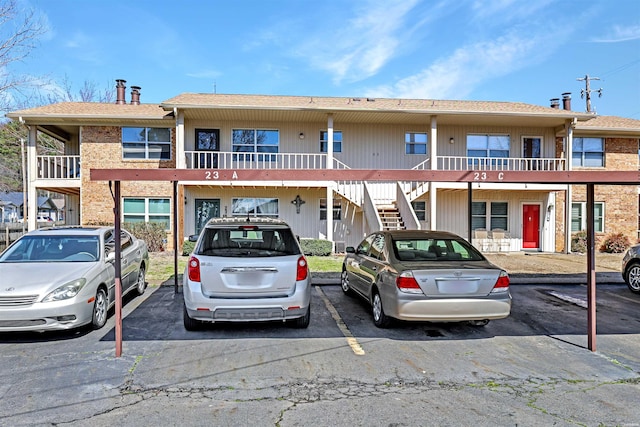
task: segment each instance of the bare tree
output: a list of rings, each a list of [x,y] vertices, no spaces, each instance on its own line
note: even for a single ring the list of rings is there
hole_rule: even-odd
[[[0,110],[5,111],[10,109],[17,94],[37,81],[34,76],[21,75],[10,72],[11,65],[24,59],[37,45],[39,38],[46,32],[46,28],[36,17],[33,10],[23,12],[18,10],[16,0],[0,0]]]

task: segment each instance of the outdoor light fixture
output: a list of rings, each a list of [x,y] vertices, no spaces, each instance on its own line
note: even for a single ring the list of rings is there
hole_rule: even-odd
[[[299,139],[302,140],[306,137],[305,136],[303,132],[300,132],[299,135]]]
[[[454,138],[452,137],[450,137],[449,142],[450,144],[454,144],[455,142]]]

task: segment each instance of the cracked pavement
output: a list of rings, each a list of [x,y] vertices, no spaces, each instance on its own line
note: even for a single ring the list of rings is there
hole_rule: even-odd
[[[621,286],[611,285],[600,289],[598,352],[586,350],[586,312],[578,306],[550,297],[546,287],[513,286],[514,311],[511,317],[480,328],[456,324],[401,324],[387,331],[374,328],[364,303],[344,296],[337,285],[314,289],[311,326],[306,330],[291,329],[280,324],[218,325],[191,334],[182,329],[181,296],[168,287],[153,288],[141,298],[127,300],[123,325],[123,356],[115,358],[113,316],[103,330],[48,334],[0,334],[0,426],[143,426],[152,425],[175,426],[246,425],[265,426],[334,425],[365,426],[517,426],[640,426],[640,313],[637,302]],[[330,301],[365,353],[357,356],[318,293]],[[569,294],[582,292],[580,286],[567,286],[560,290]]]

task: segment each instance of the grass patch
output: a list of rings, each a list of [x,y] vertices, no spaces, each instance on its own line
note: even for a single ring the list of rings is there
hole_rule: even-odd
[[[344,259],[344,256],[338,256],[333,255],[329,256],[308,256],[307,259],[309,266],[310,272],[335,272],[339,273],[342,267],[342,263]]]

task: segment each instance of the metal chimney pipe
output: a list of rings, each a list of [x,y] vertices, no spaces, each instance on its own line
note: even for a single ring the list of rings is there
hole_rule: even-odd
[[[116,93],[117,91],[116,100],[116,104],[121,105],[126,103],[125,99],[126,81],[127,80],[117,79],[116,82]]]
[[[567,92],[562,94],[563,105],[563,109],[566,110],[571,110],[571,93]]]
[[[559,109],[559,98],[554,98],[550,100],[550,107],[555,109]]]
[[[131,105],[140,105],[140,91],[141,87],[137,86],[132,86],[131,89],[132,89],[131,94]]]

